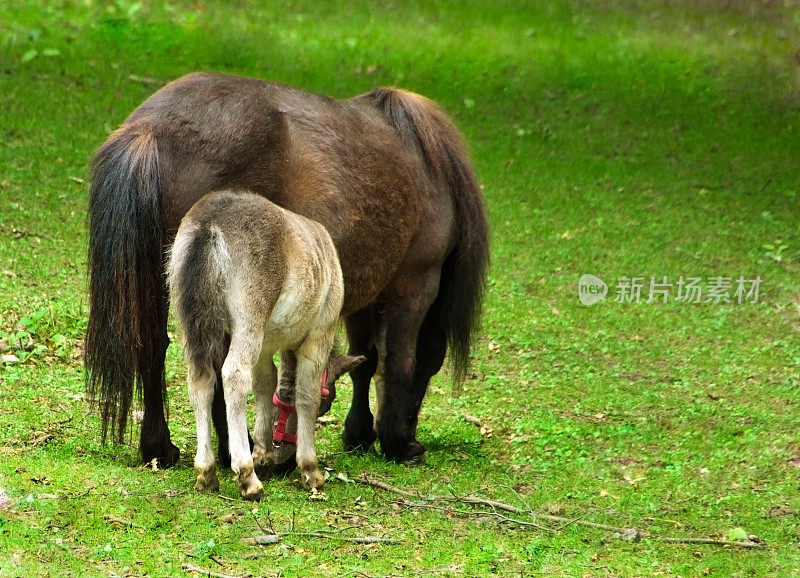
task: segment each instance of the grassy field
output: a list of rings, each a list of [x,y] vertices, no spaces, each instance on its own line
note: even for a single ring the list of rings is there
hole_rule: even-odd
[[[558,576],[796,576],[800,555],[800,288],[800,94],[798,61],[800,9],[794,2],[705,1],[395,2],[257,2],[4,0],[0,8],[0,486],[0,576],[122,575],[331,576],[553,575]],[[469,142],[490,213],[493,245],[488,295],[469,380],[456,392],[446,374],[435,378],[422,412],[419,439],[428,448],[427,462],[418,468],[387,464],[376,453],[343,455],[340,438],[350,384],[321,428],[318,447],[329,475],[325,500],[310,500],[292,476],[270,480],[261,504],[242,503],[234,483],[223,474],[220,494],[198,495],[193,490],[194,426],[185,391],[185,369],[175,344],[169,351],[170,426],[183,458],[167,471],[139,468],[134,428],[126,446],[100,446],[98,420],[83,397],[82,336],[86,327],[86,166],[91,153],[131,110],[163,83],[201,68],[269,78],[343,98],[379,85],[398,85],[435,99],[449,112]],[[606,299],[589,306],[580,303],[578,285],[582,274],[593,274],[608,284]],[[523,509],[515,513],[464,503],[466,495],[495,500]],[[364,474],[413,493],[410,498],[355,482]],[[753,542],[756,548],[695,542],[688,538]],[[251,540],[272,531],[282,535],[261,546]],[[736,293],[739,278],[746,291],[758,280],[758,295]],[[368,537],[393,538],[396,542],[358,543]],[[633,282],[642,286],[639,298],[627,291]],[[688,293],[692,278],[703,294]],[[463,416],[479,417],[480,429]]]

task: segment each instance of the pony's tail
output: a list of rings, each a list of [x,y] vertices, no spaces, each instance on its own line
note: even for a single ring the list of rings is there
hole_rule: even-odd
[[[91,397],[98,405],[102,422],[102,439],[105,444],[109,429],[118,443],[123,440],[134,389],[141,393],[142,375],[152,371],[159,346],[159,336],[166,331],[167,296],[163,280],[162,255],[163,234],[161,194],[159,188],[159,157],[155,136],[148,129],[127,125],[112,135],[93,157],[88,219],[89,237],[89,312],[85,357],[87,389]]]
[[[170,293],[183,335],[184,354],[192,371],[210,372],[198,378],[214,380],[215,371],[221,368],[226,350],[225,338],[231,324],[229,312],[226,303],[226,281],[230,279],[231,259],[224,235],[218,227],[191,222],[180,227],[171,251],[167,269]]]
[[[459,132],[444,112],[432,101],[415,93],[389,88],[378,88],[367,95],[404,140],[414,145],[421,151],[431,175],[449,188],[454,202],[457,240],[455,247],[443,264],[438,299],[441,309],[441,318],[447,338],[456,381],[464,380],[468,367],[472,333],[479,323],[489,261],[489,233],[482,193],[471,165],[467,148]]]

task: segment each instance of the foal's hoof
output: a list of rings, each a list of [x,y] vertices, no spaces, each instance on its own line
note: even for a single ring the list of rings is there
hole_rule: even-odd
[[[301,472],[301,478],[302,484],[305,489],[310,491],[323,489],[324,483],[324,477],[319,470],[315,468],[316,469]]]
[[[217,491],[219,488],[219,481],[214,469],[209,470],[209,471],[198,473],[197,479],[195,485],[195,490],[199,492]]]
[[[263,497],[264,492],[263,487],[260,481],[255,484],[252,484],[246,488],[240,488],[240,492],[243,499],[251,501],[260,501]]]
[[[251,468],[245,467],[236,477],[242,498],[253,501],[261,500],[263,496],[264,492],[262,484]]]

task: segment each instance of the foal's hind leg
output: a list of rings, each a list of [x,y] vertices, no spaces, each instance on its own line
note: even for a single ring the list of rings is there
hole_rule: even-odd
[[[222,368],[222,374],[226,405],[232,469],[236,475],[242,497],[253,500],[259,500],[263,494],[263,487],[254,472],[253,461],[248,441],[247,418],[246,412],[248,395],[252,389],[253,369],[258,361],[260,353],[260,340],[252,336],[236,335],[232,337],[230,349]],[[254,348],[254,343],[258,344],[258,349]]]
[[[197,477],[195,488],[199,491],[216,490],[220,487],[216,473],[211,442],[211,408],[216,378],[214,370],[210,365],[203,365],[190,363],[188,374],[188,387],[190,400],[194,410],[197,435],[197,450],[194,462]]]
[[[374,315],[372,307],[357,312],[349,316],[346,320],[346,325],[350,355],[363,355],[367,359],[350,372],[353,385],[353,397],[351,406],[345,421],[345,426],[343,436],[343,442],[346,451],[366,451],[374,443],[376,436],[374,429],[374,418],[369,406],[369,392],[370,382],[376,370],[378,357],[374,341]]]
[[[272,443],[272,435],[273,409],[272,396],[277,386],[277,372],[273,359],[273,353],[263,349],[260,358],[253,371],[253,387],[256,409],[256,416],[253,437],[252,459],[259,478],[263,480],[272,475],[275,465],[275,461]]]
[[[322,488],[325,480],[318,468],[315,446],[315,429],[320,401],[320,384],[323,371],[332,345],[334,329],[329,330],[323,332],[313,331],[297,352],[297,364],[295,382],[295,403],[297,410],[297,435],[296,458],[303,486],[309,490]]]
[[[211,413],[214,427],[217,435],[218,460],[221,466],[227,468],[231,468],[231,459],[229,447],[227,419],[227,416],[221,372],[217,371],[217,381],[215,387]],[[254,441],[249,437],[249,444],[252,450],[254,447]],[[227,348],[225,354],[227,356]]]

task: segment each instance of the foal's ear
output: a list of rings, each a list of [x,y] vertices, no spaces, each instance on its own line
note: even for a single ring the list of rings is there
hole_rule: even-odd
[[[330,361],[330,372],[329,381],[335,381],[344,374],[350,372],[363,362],[367,358],[363,356],[343,355],[343,356],[332,358]]]

